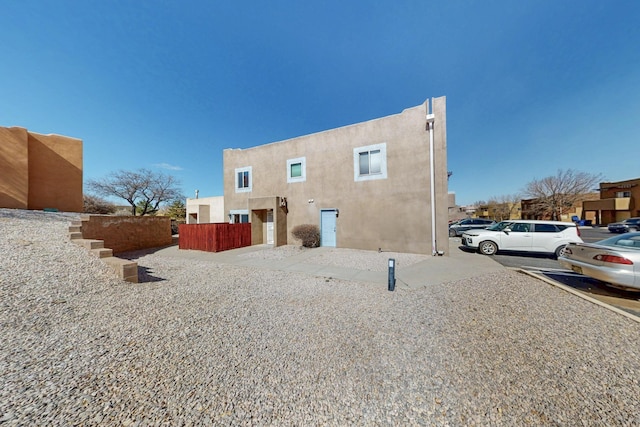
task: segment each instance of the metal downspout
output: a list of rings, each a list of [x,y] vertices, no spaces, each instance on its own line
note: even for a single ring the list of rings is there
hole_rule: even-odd
[[[430,169],[430,194],[431,216],[431,226],[432,248],[432,255],[434,256],[438,255],[436,237],[436,224],[435,187],[434,154],[433,128],[434,124],[434,114],[427,114],[427,124],[429,132]]]

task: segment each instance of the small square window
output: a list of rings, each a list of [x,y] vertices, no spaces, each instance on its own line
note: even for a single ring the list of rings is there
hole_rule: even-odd
[[[291,164],[290,171],[291,177],[293,178],[302,176],[302,164],[300,163],[293,163],[295,164]]]
[[[302,182],[306,180],[306,157],[301,157],[299,158],[291,159],[287,160],[287,182],[290,183],[298,182]]]

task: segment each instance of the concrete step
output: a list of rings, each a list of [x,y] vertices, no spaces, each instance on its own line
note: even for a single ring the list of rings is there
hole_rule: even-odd
[[[82,221],[80,220],[76,220],[78,221],[71,221],[71,226],[77,227],[81,227],[82,225]]]
[[[138,283],[138,269],[137,262],[127,260],[115,257],[110,257],[102,258],[103,263],[104,262],[112,268],[120,278],[126,281],[134,283]]]
[[[84,239],[79,238],[81,239],[73,239],[72,242],[84,247],[89,250],[96,249],[104,248],[104,241],[100,240]]]
[[[69,233],[81,233],[82,231],[82,226],[75,226],[73,225],[68,227],[70,228],[68,229]]]
[[[83,236],[81,232],[70,232],[69,234],[69,238],[72,240],[81,239],[83,238]]]
[[[91,253],[99,258],[103,258],[112,257],[113,253],[112,249],[106,248],[99,248],[95,249],[91,249],[90,251]]]

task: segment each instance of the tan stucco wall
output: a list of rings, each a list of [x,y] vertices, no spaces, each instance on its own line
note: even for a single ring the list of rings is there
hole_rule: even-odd
[[[28,209],[29,186],[28,137],[26,129],[20,128],[8,128],[0,127],[0,207],[9,208]]]
[[[0,128],[0,168],[3,172],[0,176],[0,206],[13,208],[32,209],[54,208],[61,211],[83,212],[83,164],[82,141],[78,139],[56,135],[43,135],[31,132],[19,127],[12,128]]]
[[[429,134],[426,125],[429,102],[407,109],[399,114],[288,140],[247,149],[230,149],[224,151],[224,210],[249,209],[249,198],[285,197],[287,201],[286,223],[289,243],[297,242],[290,234],[292,228],[300,224],[308,223],[320,225],[320,209],[339,209],[336,227],[336,246],[340,247],[431,254],[431,217],[429,155]],[[436,237],[439,250],[448,253],[448,202],[446,148],[446,97],[433,99],[434,129],[434,149],[436,204]],[[354,181],[354,148],[386,142],[387,160],[387,179]],[[306,157],[306,181],[287,183],[287,159]],[[236,193],[235,188],[235,168],[252,167],[252,191]]]
[[[215,197],[193,198],[187,198],[186,203],[187,219],[186,217],[187,224],[194,224],[213,223],[228,222],[228,218],[224,209],[224,196],[213,196]],[[197,218],[195,221],[191,214],[197,214]]]

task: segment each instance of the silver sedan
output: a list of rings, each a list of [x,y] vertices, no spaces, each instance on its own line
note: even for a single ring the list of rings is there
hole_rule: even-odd
[[[570,243],[565,247],[563,252],[558,258],[559,263],[564,267],[579,273],[602,281],[619,288],[630,290],[640,290],[640,232],[635,232],[613,237],[593,243]]]

